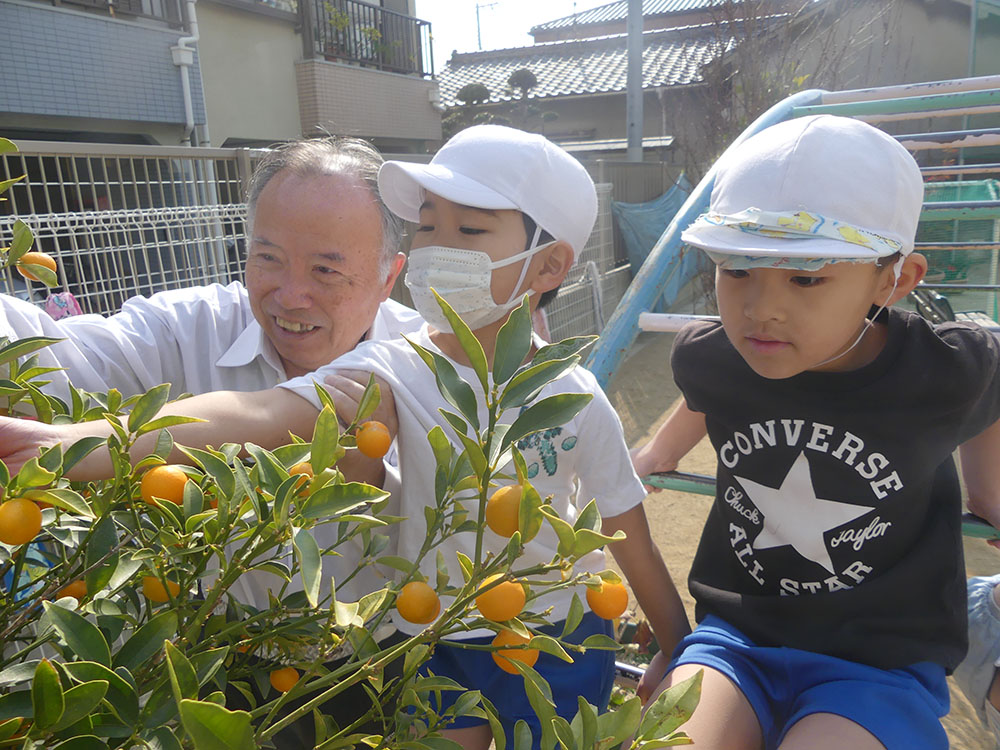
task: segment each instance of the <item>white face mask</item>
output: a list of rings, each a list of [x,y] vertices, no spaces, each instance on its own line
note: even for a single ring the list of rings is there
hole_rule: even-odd
[[[411,294],[415,308],[424,320],[436,329],[446,332],[453,331],[430,289],[435,290],[455,311],[473,332],[496,321],[521,303],[521,285],[527,273],[530,258],[555,242],[536,245],[541,229],[537,228],[529,249],[503,260],[494,262],[486,252],[439,246],[430,246],[412,250],[409,256],[405,283]],[[523,261],[521,273],[508,300],[501,304],[495,303],[492,293],[492,270]]]

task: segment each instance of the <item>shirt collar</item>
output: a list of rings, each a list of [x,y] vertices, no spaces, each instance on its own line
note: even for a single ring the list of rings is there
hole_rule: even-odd
[[[259,323],[252,319],[244,330],[220,358],[216,362],[216,367],[241,367],[251,364],[256,358],[261,358],[269,365],[284,379],[285,375],[284,368],[273,346],[266,337]]]

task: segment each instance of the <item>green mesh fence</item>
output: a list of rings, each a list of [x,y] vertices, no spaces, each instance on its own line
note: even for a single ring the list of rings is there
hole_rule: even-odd
[[[999,285],[998,264],[1000,252],[1000,205],[998,205],[996,219],[971,219],[920,221],[916,238],[917,242],[935,245],[956,243],[971,244],[975,246],[949,249],[933,248],[918,248],[928,259],[927,283],[982,285]],[[1000,182],[992,179],[955,182],[928,182],[925,186],[925,204],[978,201],[1000,201]],[[973,289],[964,290],[948,289],[942,291],[955,311],[983,311],[998,321],[998,291]]]

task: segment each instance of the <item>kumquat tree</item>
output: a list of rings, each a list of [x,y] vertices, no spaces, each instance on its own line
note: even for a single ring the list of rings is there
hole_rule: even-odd
[[[317,748],[459,748],[439,733],[459,716],[474,715],[493,724],[497,750],[506,744],[491,704],[476,691],[418,670],[440,639],[473,626],[496,632],[492,649],[498,664],[523,684],[543,727],[542,748],[656,748],[689,742],[678,729],[694,710],[701,689],[698,678],[668,690],[643,712],[636,696],[605,715],[583,701],[573,722],[556,715],[548,684],[531,666],[540,651],[568,661],[585,648],[616,649],[614,640],[593,635],[579,646],[562,642],[584,616],[584,598],[602,618],[620,615],[628,599],[616,574],[573,575],[573,561],[608,542],[594,502],[571,525],[533,489],[516,443],[528,435],[563,424],[582,408],[590,396],[565,394],[534,401],[541,387],[578,362],[590,339],[578,338],[543,347],[529,360],[531,330],[527,304],[516,310],[499,334],[498,357],[489,373],[480,344],[443,302],[486,393],[487,424],[479,424],[476,391],[437,353],[420,350],[454,412],[444,413],[451,433],[436,427],[428,436],[436,462],[436,484],[420,519],[387,516],[388,492],[346,479],[336,465],[348,450],[379,456],[389,448],[387,435],[368,421],[380,397],[371,379],[353,424],[341,425],[326,391],[316,388],[324,404],[310,442],[291,435],[288,444],[270,451],[254,444],[180,448],[191,466],[166,465],[174,444],[169,429],[191,418],[156,415],[169,398],[166,384],[133,398],[71,390],[68,404],[43,392],[45,373],[30,356],[52,340],[0,341],[0,361],[10,367],[0,386],[14,413],[48,422],[107,420],[114,434],[44,450],[13,475],[0,465],[0,748],[136,748],[218,750],[273,746],[274,735],[304,716],[314,720]],[[553,587],[576,591],[561,637],[540,634],[548,613],[533,609],[533,601]],[[357,721],[342,727],[322,709],[344,691],[362,683],[371,705]],[[110,451],[115,476],[103,481],[72,481],[65,474],[82,458],[97,448]],[[523,545],[548,524],[559,538],[558,554],[545,565],[519,566]],[[381,588],[350,602],[336,593],[362,570],[373,565],[390,572]],[[391,646],[380,646],[373,634],[393,612],[425,629]],[[244,576],[264,576],[274,581],[263,609],[242,603],[233,590]],[[441,542],[457,534],[472,535],[475,555],[459,555],[460,580],[448,576]],[[356,569],[340,580],[323,579],[323,559],[345,553],[349,545],[362,553]],[[392,531],[423,536],[417,560],[394,556]],[[156,433],[156,450],[136,463],[128,457],[136,438]],[[460,690],[462,698],[439,714],[434,694]],[[531,745],[526,725],[515,733],[515,750]],[[233,689],[244,697],[249,709],[227,705]],[[421,575],[423,561],[435,560],[436,576]],[[499,420],[508,408],[520,412],[508,425]],[[498,534],[507,539],[498,546],[483,541]]]

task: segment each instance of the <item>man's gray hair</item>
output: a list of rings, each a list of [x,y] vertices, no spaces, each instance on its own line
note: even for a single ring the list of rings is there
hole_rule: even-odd
[[[380,212],[382,245],[379,254],[379,271],[383,278],[388,275],[394,257],[401,247],[404,228],[403,221],[388,209],[378,191],[377,174],[384,159],[370,143],[357,138],[330,136],[322,138],[297,140],[282,144],[267,151],[254,170],[248,190],[247,210],[248,239],[251,239],[258,198],[268,182],[279,172],[287,170],[301,177],[339,175],[356,179],[368,188]]]

